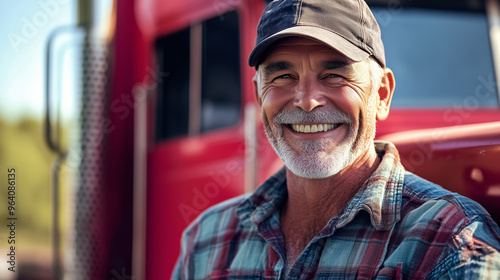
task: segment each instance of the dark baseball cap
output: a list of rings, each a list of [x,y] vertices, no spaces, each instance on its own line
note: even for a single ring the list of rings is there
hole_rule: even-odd
[[[260,63],[267,48],[279,39],[292,36],[298,36],[313,39],[323,43],[338,51],[353,61],[361,61],[373,55],[382,67],[386,66],[384,48],[382,41],[380,29],[370,9],[363,0],[275,0],[267,6],[258,24],[256,44],[249,57],[249,66],[256,66]]]

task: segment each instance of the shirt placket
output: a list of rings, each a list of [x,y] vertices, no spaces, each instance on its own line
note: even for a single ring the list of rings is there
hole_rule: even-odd
[[[323,249],[325,245],[325,237],[321,236],[322,237],[315,237],[309,244],[301,254],[294,264],[292,268],[286,278],[287,279],[313,279],[315,273],[320,260]]]
[[[279,222],[280,212],[278,211],[274,213],[267,219],[258,224],[258,234],[267,242],[270,247],[269,254],[269,260],[277,260],[273,263],[269,264],[273,266],[267,270],[272,269],[272,277],[276,279],[285,279],[284,263],[285,259],[285,244],[283,235],[280,228],[280,220]]]

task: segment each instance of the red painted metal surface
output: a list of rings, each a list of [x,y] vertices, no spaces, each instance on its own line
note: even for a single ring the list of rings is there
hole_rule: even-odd
[[[479,109],[469,110],[452,108],[432,109],[409,109],[393,108],[390,112],[388,119],[377,124],[377,136],[380,137],[387,134],[403,131],[431,128],[446,127],[469,124],[483,123],[486,122],[500,121],[500,109]]]
[[[147,238],[147,265],[146,270],[148,279],[168,278],[179,253],[180,236],[184,228],[204,210],[208,207],[219,202],[244,193],[244,156],[243,135],[241,129],[236,129],[193,138],[183,138],[161,145],[151,150],[148,160],[148,215]]]
[[[99,236],[99,244],[92,244],[92,249],[97,251],[107,259],[104,279],[113,278],[118,271],[130,274],[132,247],[132,225],[133,161],[134,110],[135,106],[133,94],[134,86],[142,84],[148,76],[147,68],[149,61],[150,51],[145,42],[134,18],[134,0],[121,0],[115,2],[116,8],[116,21],[115,32],[109,47],[109,94],[107,98],[109,104],[107,118],[103,120],[103,141],[106,148],[104,152],[105,164],[103,188],[101,195],[105,202],[104,209],[99,209],[95,216],[104,216],[106,236]]]
[[[476,201],[486,208],[495,220],[500,224],[500,212],[498,208],[500,201],[500,121],[488,123],[467,125],[402,132],[386,135],[380,139],[393,142],[398,148],[402,162],[406,169],[442,186],[451,191],[459,193]]]

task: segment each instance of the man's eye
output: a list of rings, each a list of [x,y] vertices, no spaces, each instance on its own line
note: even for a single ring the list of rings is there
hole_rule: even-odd
[[[328,74],[324,77],[327,78],[343,78],[343,77],[337,74]]]
[[[289,74],[284,74],[282,75],[281,75],[275,78],[274,80],[281,79],[286,79],[291,78],[293,77]]]

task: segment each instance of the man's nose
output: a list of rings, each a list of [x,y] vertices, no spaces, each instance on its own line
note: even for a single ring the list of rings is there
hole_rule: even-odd
[[[305,81],[300,83],[297,89],[297,93],[294,102],[294,106],[298,107],[305,111],[309,112],[318,107],[326,105],[326,99],[323,95],[316,82],[312,81]]]

